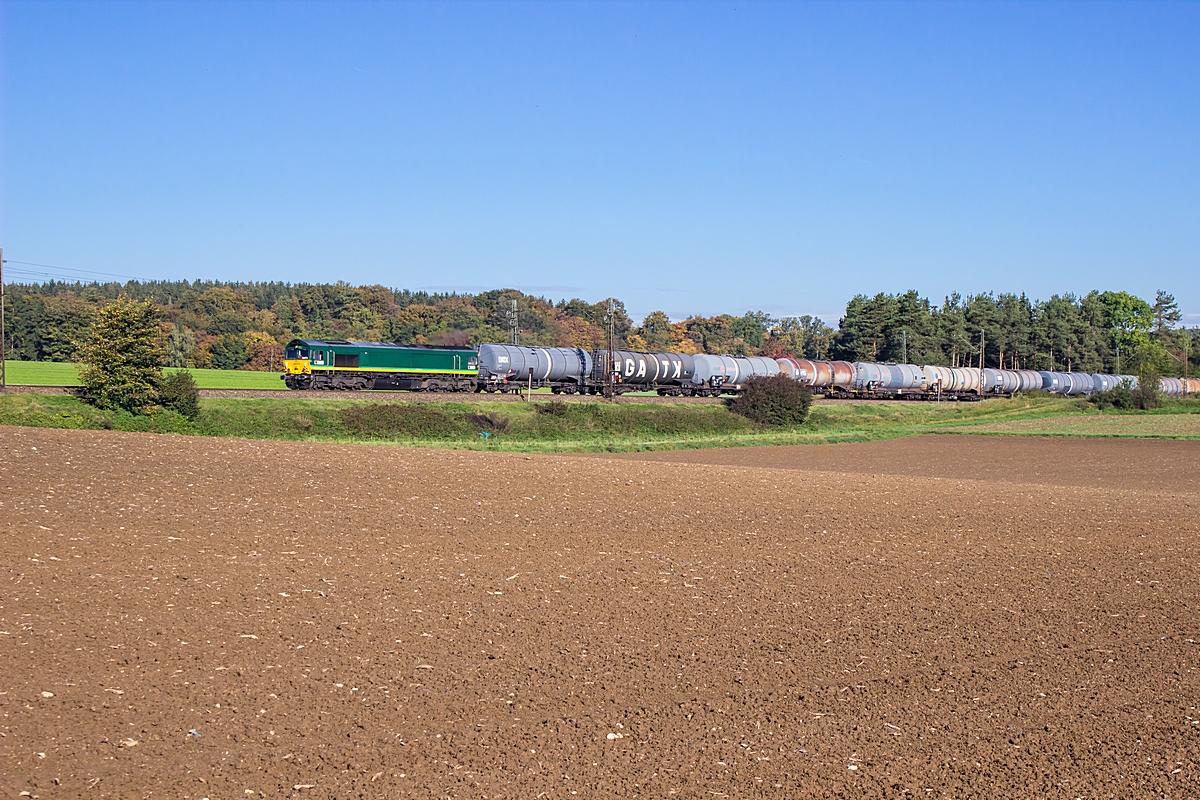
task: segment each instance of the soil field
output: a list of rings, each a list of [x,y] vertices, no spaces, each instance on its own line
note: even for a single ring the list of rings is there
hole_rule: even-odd
[[[918,436],[899,441],[882,441],[819,446],[804,445],[632,453],[600,457],[678,463],[857,473],[949,479],[968,479],[1054,486],[1078,486],[1140,490],[1162,493],[1200,493],[1200,441],[1086,440],[1045,437],[1004,437],[955,434]]]
[[[684,463],[615,457],[543,456],[0,427],[0,791],[11,797],[347,798],[352,797],[1196,797],[1200,782],[1200,489],[1165,466],[1195,478],[1200,443],[943,437],[777,451],[739,449],[739,463]],[[946,467],[885,470],[887,464],[915,464],[955,447]],[[1111,465],[1148,464],[1143,481]],[[1061,464],[1089,461],[1089,476]]]

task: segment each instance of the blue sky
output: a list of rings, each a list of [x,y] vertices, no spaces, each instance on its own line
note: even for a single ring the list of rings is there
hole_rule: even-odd
[[[1158,287],[1174,292],[1192,324],[1200,324],[1200,3],[1072,3],[29,3],[0,3],[0,246],[16,268],[64,275],[62,268],[153,278],[334,281],[470,291],[510,286],[553,297],[621,297],[636,317],[658,308],[674,317],[762,309],[777,315],[811,313],[835,320],[852,294],[915,289],[939,301],[948,292],[1021,291],[1042,299],[1055,292],[1127,289],[1151,300]]]

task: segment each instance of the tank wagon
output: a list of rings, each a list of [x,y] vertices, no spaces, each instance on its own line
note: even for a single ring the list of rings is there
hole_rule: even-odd
[[[1190,394],[1200,394],[1200,379],[1178,378],[1167,378],[1165,377],[1161,379],[1160,388],[1163,393],[1172,397],[1180,397]]]
[[[1129,375],[1092,374],[1079,372],[1062,372],[1040,371],[1043,391],[1068,396],[1087,395],[1109,391],[1121,385],[1136,388],[1138,384],[1138,377]]]
[[[576,348],[543,348],[496,344],[480,344],[479,352],[477,391],[508,393],[521,390],[527,386],[550,386],[554,392],[585,393],[593,370],[593,357],[589,352]]]
[[[698,394],[705,392],[692,391],[695,366],[692,356],[678,353],[652,353],[598,350],[590,352],[581,349],[559,348],[539,348],[485,344],[480,346],[478,391],[505,393],[519,391],[527,387],[548,387],[556,394],[601,394],[608,388],[618,394],[636,391],[659,391],[668,394]]]
[[[694,355],[695,369],[691,386],[682,385],[679,392],[674,393],[708,395],[714,396],[724,393],[736,393],[744,383],[752,377],[768,377],[781,373],[781,365],[774,359],[763,357],[740,357],[724,355]],[[662,395],[673,393],[669,391],[661,391]]]
[[[636,391],[655,391],[663,395],[686,395],[715,396],[720,392],[696,391],[697,372],[702,366],[695,360],[699,357],[681,353],[618,351],[597,350],[593,360],[595,365],[592,380],[596,393],[602,392],[607,384],[615,394],[621,394]]]
[[[790,356],[775,358],[571,348],[547,348],[483,343],[478,349],[333,340],[295,339],[287,345],[282,378],[290,389],[396,389],[441,391],[516,392],[529,387],[547,387],[557,394],[652,392],[667,396],[715,396],[738,393],[749,378],[783,374],[811,388],[815,394],[844,399],[973,400],[1039,390],[1071,397],[1109,391],[1121,385],[1137,388],[1136,376],[1064,372],[798,359]],[[1163,378],[1159,388],[1170,397],[1200,392],[1200,379]]]

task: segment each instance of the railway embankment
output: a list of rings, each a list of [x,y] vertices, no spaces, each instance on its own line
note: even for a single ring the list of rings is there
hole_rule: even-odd
[[[970,433],[994,435],[1188,439],[1200,439],[1200,400],[1170,401],[1154,412],[1103,412],[1080,400],[1041,396],[962,403],[832,403],[814,406],[805,424],[785,429],[758,425],[731,412],[722,400],[665,401],[656,397],[625,397],[616,402],[535,396],[531,402],[470,394],[437,396],[412,393],[303,393],[265,392],[261,395],[203,396],[195,421],[169,411],[147,416],[94,409],[68,394],[16,393],[0,397],[0,425],[126,431],[275,440],[357,442],[525,452],[608,452],[873,441],[931,433]]]

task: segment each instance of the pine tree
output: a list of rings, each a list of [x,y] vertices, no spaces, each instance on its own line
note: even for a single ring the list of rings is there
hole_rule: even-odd
[[[1165,291],[1157,290],[1155,302],[1152,307],[1153,323],[1152,331],[1156,338],[1162,338],[1180,322],[1182,317],[1174,297]]]

